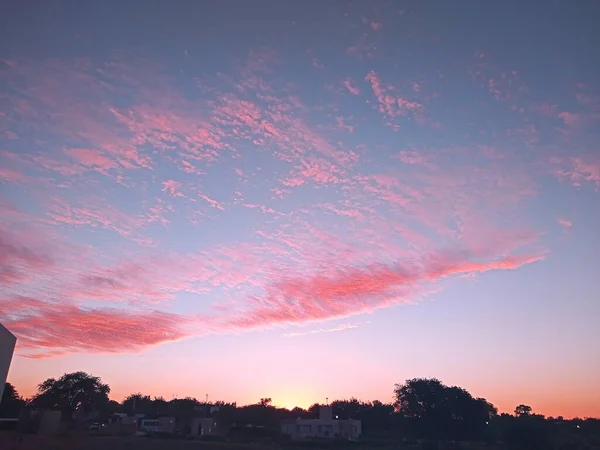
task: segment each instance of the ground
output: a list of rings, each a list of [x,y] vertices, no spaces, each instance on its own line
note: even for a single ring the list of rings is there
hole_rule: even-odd
[[[162,439],[137,437],[109,437],[87,436],[49,436],[25,435],[22,442],[14,442],[15,435],[11,433],[0,433],[0,449],[5,450],[132,450],[262,450],[266,449],[281,450],[316,450],[320,449],[339,450],[349,449],[356,450],[376,449],[381,450],[417,449],[426,448],[421,446],[405,447],[391,443],[356,442],[352,443],[299,443],[257,443],[249,444],[229,442],[207,442],[188,440]],[[501,447],[487,446],[483,447],[466,445],[460,448],[472,450],[505,450]]]

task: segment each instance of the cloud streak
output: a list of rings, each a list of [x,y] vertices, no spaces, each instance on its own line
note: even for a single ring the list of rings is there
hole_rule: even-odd
[[[108,308],[96,309],[79,307],[71,305],[51,304],[27,298],[13,298],[0,302],[0,311],[4,319],[3,323],[18,336],[18,350],[20,355],[32,358],[40,358],[76,352],[113,353],[136,352],[150,346],[181,339],[187,335],[183,329],[187,320],[177,315],[156,311],[140,312],[136,313]]]
[[[347,323],[345,324],[341,324],[337,326],[329,328],[320,328],[311,330],[304,332],[295,332],[285,333],[281,335],[286,338],[304,336],[316,334],[328,333],[344,331],[355,329],[362,327],[365,324],[359,323]]]

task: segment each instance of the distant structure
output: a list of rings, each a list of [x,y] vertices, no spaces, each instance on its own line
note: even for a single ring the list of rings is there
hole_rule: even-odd
[[[140,430],[147,432],[154,432],[167,433],[172,434],[175,430],[175,417],[160,417],[156,419],[144,419],[146,418],[140,420]]]
[[[285,421],[282,425],[282,434],[287,435],[294,439],[325,438],[342,438],[352,440],[357,439],[361,434],[361,421],[353,419],[339,420],[333,418],[331,406],[327,406],[321,405],[319,409],[319,419],[303,419],[299,418],[293,421]]]
[[[16,337],[11,333],[0,323],[0,401],[1,401],[9,369],[12,359],[16,342]]]
[[[216,424],[214,418],[201,418],[197,417],[191,419],[191,437],[197,437],[218,434]]]

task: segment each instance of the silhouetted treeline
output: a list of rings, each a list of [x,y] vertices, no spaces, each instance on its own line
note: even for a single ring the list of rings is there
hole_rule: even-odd
[[[409,443],[419,440],[434,442],[503,442],[509,449],[569,449],[600,448],[600,419],[578,419],[548,418],[534,413],[528,405],[518,405],[513,414],[499,414],[494,406],[483,398],[476,398],[462,388],[445,385],[436,379],[412,379],[395,386],[394,402],[384,403],[379,401],[363,402],[355,399],[331,401],[333,416],[340,419],[361,419],[364,439],[393,441]],[[23,400],[11,385],[7,383],[0,408],[0,417],[17,417],[21,408],[58,409],[69,414],[77,411],[96,412],[107,417],[113,413],[143,414],[147,417],[173,416],[180,421],[200,416],[213,417],[221,429],[232,434],[237,430],[252,430],[259,435],[278,436],[282,420],[317,417],[319,404],[315,404],[308,409],[296,408],[290,410],[273,406],[270,398],[263,398],[255,404],[240,406],[234,403],[217,402],[207,403],[190,397],[167,400],[138,393],[130,395],[120,403],[109,399],[110,387],[82,371],[43,381],[38,387],[38,392],[31,399]]]

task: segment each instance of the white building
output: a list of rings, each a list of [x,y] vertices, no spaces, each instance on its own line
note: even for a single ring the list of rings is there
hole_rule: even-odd
[[[192,418],[191,421],[191,436],[196,437],[217,434],[217,429],[215,420],[212,418]]]
[[[0,401],[1,401],[9,369],[12,359],[16,342],[16,337],[11,333],[0,323]]]
[[[175,417],[162,417],[155,419],[140,419],[140,431],[151,432],[174,433],[175,429]]]
[[[282,426],[282,433],[289,436],[293,439],[322,438],[341,438],[353,440],[358,438],[361,433],[361,421],[352,419],[342,420],[332,418],[332,410],[330,406],[320,406],[318,419],[303,419],[299,418],[294,421],[285,422]]]

